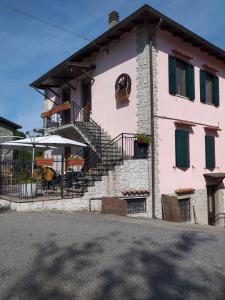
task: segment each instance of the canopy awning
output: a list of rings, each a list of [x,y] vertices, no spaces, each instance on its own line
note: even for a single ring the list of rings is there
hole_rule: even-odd
[[[223,180],[225,177],[225,173],[208,173],[204,174],[204,176],[206,181],[206,185],[209,186],[216,186],[220,184]]]
[[[39,79],[33,84],[36,88],[43,89],[49,88],[59,87],[63,84],[72,80],[88,71],[95,69],[96,66],[94,65],[84,63],[76,62],[65,62],[50,71],[43,76]]]

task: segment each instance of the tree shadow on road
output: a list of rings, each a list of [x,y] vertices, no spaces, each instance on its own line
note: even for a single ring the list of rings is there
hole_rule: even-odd
[[[195,255],[195,250],[203,244],[213,241],[213,236],[209,235],[190,232],[181,233],[175,241],[163,244],[150,238],[135,238],[126,245],[121,244],[120,232],[113,233],[81,243],[60,246],[53,239],[35,246],[36,254],[28,272],[17,281],[8,291],[3,299],[55,299],[85,299],[96,300],[127,299],[131,300],[142,299],[156,300],[161,299],[204,299],[223,299],[225,291],[224,285],[225,277],[223,272],[211,272],[203,265],[195,263],[191,265],[191,257]],[[110,246],[112,242],[117,244],[118,252],[114,254]],[[101,263],[101,258],[109,262],[102,264],[99,269],[97,264]]]
[[[183,233],[175,243],[167,244],[164,246],[155,244],[155,250],[149,249],[149,243],[144,240],[140,240],[134,241],[134,246],[130,247],[127,252],[118,257],[118,263],[115,267],[104,270],[101,274],[101,285],[96,296],[93,297],[92,300],[130,299],[128,300],[147,299],[151,300],[166,299],[224,299],[225,291],[225,273],[213,271],[211,272],[207,271],[204,265],[194,263],[194,266],[189,266],[189,259],[196,247],[213,240],[213,236],[200,235],[196,233]]]
[[[4,213],[8,213],[10,210],[10,206],[0,206],[0,214]]]
[[[101,246],[96,242],[87,242],[80,246],[76,244],[71,244],[73,245],[59,247],[53,240],[45,243],[35,245],[37,253],[30,267],[30,270],[21,278],[17,282],[9,291],[7,295],[5,295],[4,299],[69,299],[76,299],[76,291],[71,291],[71,282],[76,282],[77,285],[81,287],[86,283],[79,278],[80,273],[91,267],[93,263],[90,257],[96,253],[100,253],[103,251]]]

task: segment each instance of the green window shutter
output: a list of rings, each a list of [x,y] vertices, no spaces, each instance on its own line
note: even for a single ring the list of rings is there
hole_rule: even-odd
[[[190,167],[189,148],[189,131],[177,130],[175,132],[175,143],[176,161],[176,167],[184,168],[188,168]]]
[[[169,56],[169,93],[174,95],[175,93],[176,95],[176,58],[172,56]]]
[[[192,100],[196,99],[195,98],[195,81],[194,72],[194,68],[191,64],[187,64],[186,73],[186,91],[187,97],[191,99]]]
[[[206,164],[206,168],[209,169],[214,169],[215,167],[215,137],[207,135],[205,137],[205,150]]]
[[[200,99],[202,103],[205,103],[206,101],[206,72],[204,70],[200,70]]]
[[[217,76],[213,76],[212,85],[212,100],[213,104],[217,107],[219,106],[219,78]]]

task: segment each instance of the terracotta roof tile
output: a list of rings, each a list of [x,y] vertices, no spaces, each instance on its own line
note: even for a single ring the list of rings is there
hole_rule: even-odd
[[[141,195],[139,196],[148,194],[151,192],[147,189],[125,189],[120,192],[125,196],[130,196]]]
[[[176,189],[175,192],[176,194],[180,195],[185,194],[189,194],[194,193],[195,189],[193,188],[178,188],[180,189]]]

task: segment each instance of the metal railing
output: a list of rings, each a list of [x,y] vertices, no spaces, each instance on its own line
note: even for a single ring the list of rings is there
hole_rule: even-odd
[[[101,150],[101,128],[90,116],[90,114],[88,114],[81,108],[75,103],[72,103],[72,117],[74,124],[76,124],[80,130],[88,139],[90,143],[94,148],[94,149],[100,156]]]
[[[80,131],[88,140],[97,153],[101,153],[101,127],[91,118],[90,114],[85,112],[80,106],[73,102],[71,102],[71,108],[67,110],[60,112],[52,114],[49,118],[45,118],[45,128],[48,129],[56,129],[64,125],[66,125],[71,124],[71,123],[76,125]]]
[[[68,160],[54,159],[52,166],[43,166],[45,167],[35,166],[33,177],[32,176],[32,160],[23,161],[25,160],[14,160],[0,161],[0,198],[18,201],[29,201],[33,199],[49,199],[74,198],[80,195],[81,191],[76,188],[76,182],[81,170],[82,166],[70,166],[65,172],[66,165],[69,165]]]
[[[66,160],[53,156],[50,163],[48,158],[49,165],[38,166],[37,161],[25,160],[14,160],[0,161],[0,198],[11,199],[15,199],[19,201],[34,201],[31,199],[39,199],[43,200],[51,198],[55,199],[80,197],[87,191],[89,186],[95,185],[95,180],[101,180],[102,175],[107,175],[109,170],[113,170],[116,165],[122,164],[124,160],[136,158],[135,149],[136,134],[122,133],[109,142],[104,145],[101,150],[101,156],[97,155],[95,151],[91,150],[91,154],[87,155],[81,165],[74,165],[71,159]],[[32,177],[32,162],[35,165],[34,171]],[[44,164],[43,159],[41,163]]]
[[[134,143],[137,139],[136,134],[130,133],[121,133],[109,142],[103,146],[102,147],[101,152],[101,156],[100,158],[95,155],[95,153],[91,153],[87,158],[86,156],[87,165],[86,170],[83,171],[87,171],[95,167],[99,164],[105,165],[106,167],[105,169],[102,168],[103,171],[107,170],[107,164],[108,162],[109,167],[117,162],[119,162],[123,163],[124,160],[131,159],[135,158],[135,148]],[[101,172],[99,172],[99,175],[101,175]]]

